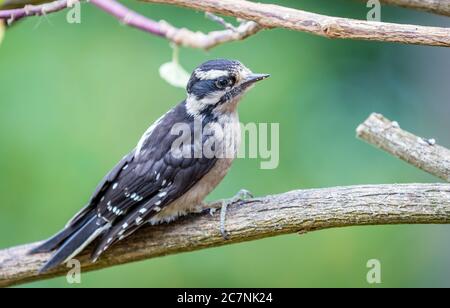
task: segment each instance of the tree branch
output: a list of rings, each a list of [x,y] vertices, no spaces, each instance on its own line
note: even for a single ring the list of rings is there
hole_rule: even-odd
[[[446,16],[450,16],[450,0],[380,0],[380,2],[384,4],[398,6],[411,9],[429,12],[437,14]],[[52,2],[51,0],[4,0],[0,8],[5,9],[18,8],[23,7],[28,4],[32,4],[36,5],[41,3]],[[363,0],[361,1],[367,2],[367,0]]]
[[[25,7],[21,8],[5,10],[0,10],[0,19],[6,20],[8,24],[12,24],[12,23],[21,19],[25,17],[34,16],[40,16],[49,13],[57,12],[67,8],[71,4],[78,2],[79,1],[61,0],[56,1],[42,4],[38,5],[25,5]]]
[[[409,184],[407,185],[374,185],[301,190],[244,201],[242,204],[230,206],[227,216],[226,226],[230,236],[230,240],[224,240],[219,233],[219,212],[213,216],[207,214],[193,215],[170,224],[144,228],[129,238],[112,247],[98,263],[92,264],[88,262],[89,248],[79,258],[83,266],[83,272],[155,257],[229,244],[296,232],[301,233],[337,227],[388,224],[441,224],[450,222],[450,184]],[[38,244],[31,244],[0,251],[0,287],[6,286],[63,275],[69,270],[63,266],[49,273],[38,275],[37,270],[49,259],[50,254],[27,255],[27,252]]]
[[[245,39],[247,37],[258,32],[261,28],[254,22],[243,22],[239,27],[220,31],[214,31],[207,34],[200,32],[194,32],[185,28],[177,28],[164,21],[156,22],[142,15],[131,10],[118,2],[114,0],[90,0],[91,3],[106,12],[115,17],[125,24],[150,33],[159,36],[164,37],[176,44],[182,46],[203,49],[209,49],[223,43]]]
[[[263,28],[269,29],[276,27],[305,32],[330,38],[354,39],[436,46],[450,47],[450,28],[432,27],[367,21],[327,16],[275,5],[256,3],[243,0],[142,0],[148,2],[169,4],[236,17],[250,21],[242,24],[235,30],[229,29],[221,31],[216,31],[206,34],[185,29],[178,29],[164,22],[158,23],[132,11],[114,0],[91,0],[94,4],[127,24],[137,28],[168,39],[179,45],[196,48],[208,49],[223,43],[244,39],[258,32]],[[6,19],[10,22],[28,16],[41,15],[63,9],[67,7],[68,0],[60,0],[42,5],[28,6],[22,9],[6,10],[0,11],[0,19]]]
[[[180,46],[207,50],[221,44],[233,41],[243,40],[249,36],[253,35],[263,29],[257,23],[249,21],[244,21],[237,27],[219,31],[213,31],[209,33],[195,32],[185,28],[177,28],[164,21],[157,22],[138,13],[128,8],[115,0],[89,0],[92,4],[121,21],[124,24],[157,36],[163,37]],[[23,8],[0,11],[0,19],[5,19],[9,25],[18,20],[30,16],[38,16],[63,10],[78,2],[77,0],[59,0],[54,2],[37,5],[28,5]]]
[[[445,28],[378,22],[366,21],[328,16],[270,4],[257,3],[244,0],[141,0],[145,2],[168,4],[180,6],[202,11],[232,16],[256,22],[261,26],[265,28],[282,28],[305,32],[329,38],[340,38],[366,40],[412,44],[450,47],[450,28]]]
[[[213,31],[206,34],[202,32],[194,32],[185,28],[176,28],[164,21],[160,21],[160,25],[164,30],[166,34],[166,38],[179,46],[188,47],[207,50],[222,44],[230,42],[243,40],[257,33],[263,29],[257,23],[250,21],[244,21],[237,27],[233,29],[229,29],[218,31]]]
[[[90,247],[79,256],[84,272],[165,255],[178,253],[296,232],[303,233],[311,231],[337,227],[388,224],[425,224],[450,223],[450,184],[404,184],[402,185],[372,185],[299,190],[281,194],[248,200],[230,207],[227,218],[227,229],[230,239],[224,241],[219,232],[219,214],[212,217],[208,214],[192,215],[171,224],[143,228],[128,239],[112,247],[98,263],[93,264],[89,262]],[[391,122],[380,115],[373,114],[357,128],[358,136],[431,173],[448,180],[450,179],[450,151],[434,144],[434,141],[422,139],[400,129],[396,122]],[[4,250],[0,250],[0,287],[8,286],[57,276],[65,274],[68,268],[61,267],[41,275],[36,272],[49,258],[50,254],[27,255],[29,251],[39,243],[35,243]]]
[[[398,6],[406,8],[424,11],[446,16],[450,16],[450,0],[381,0],[381,3]]]
[[[362,124],[357,129],[357,136],[371,144],[376,146],[403,160],[446,181],[450,182],[450,150],[436,144],[434,139],[425,139],[414,135],[401,129],[397,122],[392,122],[381,115],[374,113]]]

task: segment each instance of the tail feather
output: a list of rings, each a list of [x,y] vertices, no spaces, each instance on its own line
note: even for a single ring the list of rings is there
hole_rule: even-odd
[[[81,228],[85,224],[92,218],[88,216],[74,224],[70,225],[69,224],[61,231],[52,237],[47,240],[43,243],[30,251],[29,254],[46,253],[50,252],[54,250],[58,247],[68,238]]]
[[[93,241],[105,230],[109,227],[104,221],[99,221],[97,217],[94,215],[90,219],[66,240],[63,243],[47,263],[40,269],[40,273],[46,272],[71,259],[79,253],[88,245]],[[54,236],[57,237],[58,235]]]

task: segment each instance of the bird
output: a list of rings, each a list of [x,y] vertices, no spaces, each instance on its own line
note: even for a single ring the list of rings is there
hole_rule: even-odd
[[[38,272],[42,273],[47,272],[75,257],[91,243],[97,241],[90,260],[94,263],[111,246],[127,237],[146,224],[152,225],[170,222],[181,216],[206,210],[208,206],[204,201],[205,197],[219,184],[228,172],[237,153],[241,140],[241,134],[237,107],[244,94],[258,82],[269,77],[269,74],[255,74],[238,60],[214,59],[199,65],[192,73],[186,87],[187,97],[154,122],[143,135],[133,150],[122,158],[118,164],[107,174],[99,184],[85,207],[71,219],[61,231],[29,252],[32,253],[54,253]],[[221,209],[226,211],[226,201]],[[220,233],[225,236],[223,226]]]

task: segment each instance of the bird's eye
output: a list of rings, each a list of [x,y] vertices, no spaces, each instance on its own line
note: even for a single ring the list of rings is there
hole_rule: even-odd
[[[224,77],[217,79],[216,84],[217,88],[221,89],[225,89],[227,87],[232,86],[233,82],[233,80],[229,78]]]

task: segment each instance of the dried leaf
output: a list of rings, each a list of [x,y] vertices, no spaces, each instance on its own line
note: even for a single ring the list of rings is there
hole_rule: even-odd
[[[165,63],[160,67],[159,72],[161,77],[171,85],[175,87],[185,88],[186,87],[190,77],[190,74],[178,63],[174,61],[166,63]]]

